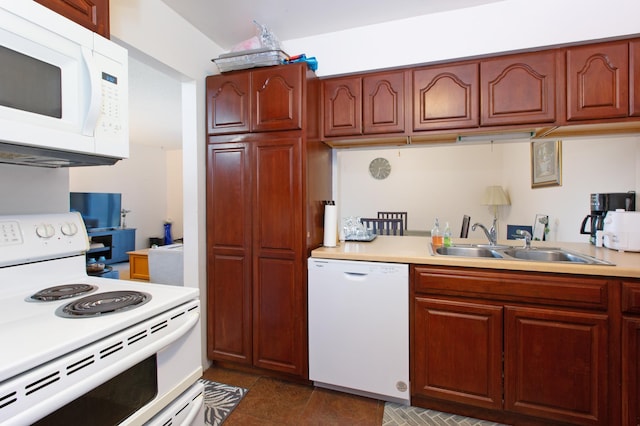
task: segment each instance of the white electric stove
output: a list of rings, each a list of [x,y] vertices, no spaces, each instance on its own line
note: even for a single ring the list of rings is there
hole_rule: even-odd
[[[0,216],[0,340],[3,348],[0,352],[0,424],[62,424],[85,417],[87,409],[96,420],[90,424],[130,424],[159,423],[158,415],[169,411],[172,402],[188,391],[196,396],[192,405],[195,413],[202,406],[202,390],[197,381],[202,372],[200,360],[200,308],[199,289],[87,276],[85,254],[89,247],[86,230],[79,213],[45,215]]]

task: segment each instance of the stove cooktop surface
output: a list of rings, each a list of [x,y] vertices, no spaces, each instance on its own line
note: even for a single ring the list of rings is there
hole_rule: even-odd
[[[4,348],[0,353],[0,382],[8,378],[119,331],[194,299],[198,299],[199,289],[165,285],[78,275],[68,283],[93,286],[97,288],[88,295],[92,297],[108,292],[121,294],[135,292],[147,295],[145,302],[133,308],[107,315],[97,315],[79,318],[57,316],[56,311],[87,296],[83,295],[52,301],[38,301],[31,299],[32,295],[48,285],[37,284],[23,285],[19,291],[12,287],[10,292],[2,292],[0,287],[0,338]],[[67,283],[54,282],[56,286]]]

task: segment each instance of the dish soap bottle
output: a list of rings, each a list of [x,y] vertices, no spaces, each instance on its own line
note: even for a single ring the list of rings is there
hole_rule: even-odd
[[[431,239],[432,245],[434,249],[442,246],[443,244],[443,237],[440,230],[439,221],[437,217],[436,216],[434,226],[431,231]]]
[[[452,246],[451,235],[451,230],[448,222],[446,222],[446,224],[443,236],[443,243],[444,247],[450,247]]]

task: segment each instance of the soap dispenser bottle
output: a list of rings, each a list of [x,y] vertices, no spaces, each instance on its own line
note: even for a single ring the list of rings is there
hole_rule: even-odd
[[[443,244],[443,237],[441,232],[438,218],[436,216],[434,226],[431,231],[431,239],[432,245],[434,249],[442,246]]]
[[[451,230],[448,222],[446,222],[446,224],[443,236],[443,243],[444,247],[450,247],[452,246],[451,235]]]

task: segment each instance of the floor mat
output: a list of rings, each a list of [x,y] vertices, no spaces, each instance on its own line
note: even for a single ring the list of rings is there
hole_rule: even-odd
[[[238,404],[247,392],[249,390],[242,388],[215,382],[203,379],[198,380],[205,385],[204,397],[205,411],[205,425],[217,426],[222,424],[231,412]]]
[[[386,402],[385,406],[382,426],[499,426],[502,424],[493,422],[432,410]]]

